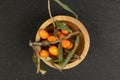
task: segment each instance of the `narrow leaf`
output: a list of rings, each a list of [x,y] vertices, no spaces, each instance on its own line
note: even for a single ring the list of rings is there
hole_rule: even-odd
[[[52,60],[52,62],[59,62],[58,58],[57,60]]]
[[[60,21],[56,21],[55,23],[58,29],[61,29],[69,31],[67,32],[72,32],[72,30],[67,26]]]
[[[78,18],[78,15],[69,7],[65,4],[63,3],[59,0],[53,0],[58,4],[64,9],[71,13],[77,18]]]
[[[70,51],[68,55],[62,64],[62,68],[64,68],[68,63],[74,54],[79,45],[79,41],[80,39],[79,34],[76,38],[74,45],[74,48]]]
[[[47,71],[42,67],[44,66],[40,65],[40,69],[41,67],[40,71],[43,76]]]
[[[37,66],[37,57],[34,55],[33,54],[32,59],[33,61],[36,66]]]
[[[61,43],[59,43],[58,46],[58,55],[59,63],[61,64],[63,61],[63,51]]]

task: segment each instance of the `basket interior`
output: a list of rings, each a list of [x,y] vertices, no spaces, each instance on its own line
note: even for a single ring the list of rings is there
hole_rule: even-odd
[[[76,31],[80,31],[80,35],[79,33],[80,38],[80,42],[75,54],[79,55],[80,56],[84,48],[84,43],[85,43],[83,34],[82,33],[79,27],[72,23],[67,21],[61,21],[64,23],[74,32]],[[48,31],[53,31],[54,29],[53,24],[49,24],[51,25],[48,25],[45,29]],[[75,36],[73,36],[71,37],[75,39]]]

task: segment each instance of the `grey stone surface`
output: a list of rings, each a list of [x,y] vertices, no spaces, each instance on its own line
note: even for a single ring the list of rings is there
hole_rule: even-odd
[[[90,49],[88,54],[84,61],[81,64],[74,68],[69,70],[64,71],[61,73],[44,65],[48,72],[47,74],[43,76],[42,75],[38,75],[34,72],[36,72],[36,68],[33,63],[31,58],[32,54],[33,54],[31,49],[28,45],[28,41],[31,39],[34,40],[34,37],[39,26],[43,22],[49,18],[49,16],[47,10],[47,0],[0,0],[0,80],[120,80],[120,0],[64,0],[64,3],[68,4],[79,16],[79,20],[85,25],[90,35],[91,43]],[[71,14],[59,7],[53,2],[52,3],[52,9],[53,15],[63,14],[70,15],[72,15]]]

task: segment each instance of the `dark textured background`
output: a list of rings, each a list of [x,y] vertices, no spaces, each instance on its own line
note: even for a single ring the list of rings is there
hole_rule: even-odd
[[[47,0],[0,0],[0,80],[120,80],[120,0],[64,0],[64,3],[68,4],[79,16],[79,20],[81,20],[88,30],[91,40],[91,46],[88,54],[84,61],[79,65],[73,69],[67,70],[61,73],[44,65],[48,72],[45,76],[39,75],[36,74],[36,68],[32,61],[31,57],[33,53],[32,54],[32,50],[28,45],[29,38],[30,39],[34,40],[34,37],[39,26],[43,22],[49,18],[49,16],[47,10]],[[52,3],[52,9],[53,15],[62,14],[60,13],[69,15],[72,15],[58,6],[53,2]]]

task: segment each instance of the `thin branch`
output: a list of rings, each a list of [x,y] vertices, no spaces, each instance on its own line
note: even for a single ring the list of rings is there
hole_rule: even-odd
[[[31,46],[35,52],[35,54],[37,57],[37,69],[36,73],[39,73],[40,71],[40,60],[41,62],[39,55],[39,53],[41,49],[41,46],[39,51],[35,46]],[[31,43],[31,41],[28,42]]]
[[[71,33],[63,39],[67,39],[71,37],[72,36],[76,35],[80,33],[81,32],[78,31]]]
[[[37,58],[38,66],[37,64],[37,69],[36,73],[39,73],[40,71],[40,58]]]
[[[47,46],[47,45],[59,43],[61,40],[65,39],[69,39],[71,37],[80,33],[79,31],[75,31],[77,32],[73,32],[69,34],[69,35],[64,38],[56,40],[57,41],[50,42],[46,41],[38,42],[30,42],[29,45],[32,46]]]
[[[52,20],[52,22],[55,30],[55,25],[54,18],[52,16],[50,5],[50,0],[48,0],[48,9],[49,15]]]

